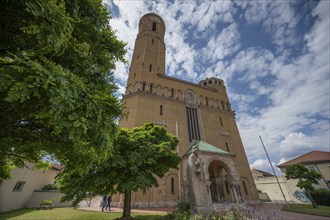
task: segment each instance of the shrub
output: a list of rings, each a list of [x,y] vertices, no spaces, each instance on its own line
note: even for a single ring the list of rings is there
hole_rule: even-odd
[[[318,206],[319,205],[330,206],[330,191],[326,189],[314,189],[311,193],[312,197]]]
[[[49,185],[45,185],[42,189],[43,190],[58,190],[58,187],[56,185],[52,184],[47,184]]]
[[[53,205],[54,200],[48,199],[46,199],[42,201],[40,205],[41,206],[49,206]]]

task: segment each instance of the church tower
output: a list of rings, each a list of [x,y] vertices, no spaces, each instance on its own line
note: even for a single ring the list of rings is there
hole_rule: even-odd
[[[176,136],[179,140],[177,151],[182,160],[178,170],[174,169],[169,171],[164,178],[158,180],[159,186],[132,193],[132,207],[154,207],[175,206],[178,199],[187,199],[191,201],[194,209],[200,212],[225,201],[235,204],[242,202],[249,203],[259,202],[258,196],[235,119],[235,113],[231,107],[223,80],[214,77],[205,79],[197,83],[191,82],[166,75],[165,70],[165,45],[164,41],[165,31],[165,23],[159,15],[152,13],[147,13],[140,19],[139,28],[131,61],[126,89],[123,99],[126,109],[126,117],[120,121],[120,127],[133,128],[142,125],[147,122],[152,122],[166,128],[167,132]],[[187,171],[195,169],[190,167],[188,162],[195,151],[200,151],[196,160],[200,162],[201,166],[198,172],[200,176],[196,178],[195,174]],[[122,206],[122,196],[113,196],[113,205]],[[192,183],[200,180],[204,188],[203,193]],[[194,194],[194,198],[189,197]]]
[[[165,24],[162,18],[156,14],[150,13],[145,15],[140,19],[139,26],[139,31],[135,43],[134,51],[132,56],[130,70],[129,69],[128,85],[133,84],[138,81],[153,81],[156,77],[157,73],[161,74],[165,74],[165,45],[164,41],[165,29]]]

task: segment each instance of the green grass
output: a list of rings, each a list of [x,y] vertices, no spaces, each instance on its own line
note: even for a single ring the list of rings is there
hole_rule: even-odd
[[[107,212],[103,212],[89,211],[81,210],[70,208],[53,208],[55,209],[47,210],[23,209],[14,211],[6,213],[0,214],[0,220],[8,219],[35,220],[66,220],[64,219],[71,220],[96,220],[100,219],[100,220],[104,219],[111,220],[121,217],[123,213]],[[137,219],[146,220],[161,219],[162,216],[166,215],[166,213],[162,214],[162,213],[158,214],[132,213],[132,216]]]
[[[323,216],[330,217],[330,206],[318,206],[318,208],[313,208],[311,204],[289,204],[289,208],[284,207],[282,210],[285,211],[300,213],[307,214]]]

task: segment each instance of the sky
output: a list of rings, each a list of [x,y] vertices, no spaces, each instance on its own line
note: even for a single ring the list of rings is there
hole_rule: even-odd
[[[154,12],[162,17],[166,26],[165,40],[166,48],[166,74],[175,77],[197,83],[207,77],[216,77],[224,80],[232,107],[236,112],[237,123],[250,166],[265,171],[272,171],[259,138],[261,136],[273,164],[276,165],[313,150],[330,151],[330,78],[330,48],[329,30],[330,26],[330,1],[326,0],[319,1],[309,0],[248,1],[210,0],[165,0],[161,1],[143,0],[103,0],[111,14],[110,26],[116,31],[117,38],[127,43],[126,60],[131,61],[139,20],[146,13]],[[128,72],[129,64],[117,63],[114,78],[120,89],[120,93],[124,94]]]

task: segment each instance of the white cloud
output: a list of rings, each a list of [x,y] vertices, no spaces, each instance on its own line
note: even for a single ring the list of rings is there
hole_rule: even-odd
[[[128,42],[126,59],[130,61],[138,28],[138,23],[141,16],[151,10],[163,17],[166,24],[166,32],[165,37],[167,74],[195,82],[206,77],[216,76],[223,79],[227,86],[228,95],[238,111],[236,118],[242,139],[250,162],[257,164],[256,160],[265,157],[258,135],[261,135],[270,154],[275,162],[303,154],[308,150],[329,148],[329,115],[330,109],[329,102],[330,92],[329,21],[329,1],[320,1],[312,14],[316,19],[312,27],[305,36],[299,36],[297,27],[301,18],[297,15],[300,11],[295,11],[291,6],[290,1],[248,1],[176,1],[170,2],[128,1],[114,1],[119,10],[119,16],[111,19],[110,24],[117,32],[118,38]],[[253,27],[258,26],[270,37],[273,49],[257,47],[243,47],[243,41],[240,28],[243,23]],[[124,87],[128,72],[128,65],[118,64],[114,76],[120,84],[120,91],[124,94]],[[292,56],[293,50],[298,41],[302,51]],[[238,16],[237,8],[246,12]],[[218,30],[218,23],[225,27]],[[245,90],[236,86],[238,82]]]
[[[259,170],[268,172],[272,174],[273,174],[273,171],[269,162],[267,159],[259,159],[254,162],[254,163],[249,166],[252,168],[254,168]],[[277,176],[282,174],[281,173],[281,172],[279,168],[277,168],[274,162],[271,162]]]

